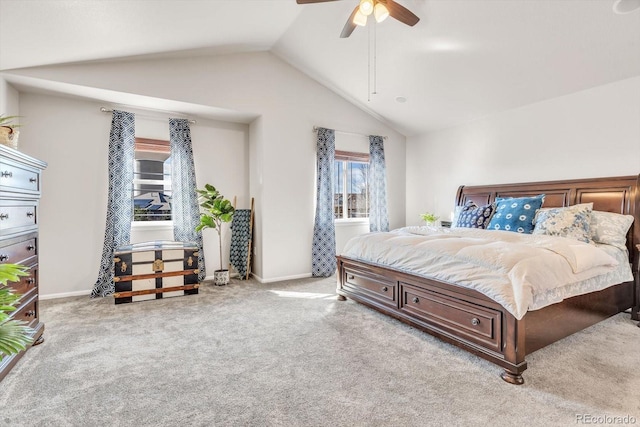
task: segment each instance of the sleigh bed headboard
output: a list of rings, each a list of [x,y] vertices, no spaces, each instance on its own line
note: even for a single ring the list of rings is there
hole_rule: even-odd
[[[472,186],[460,186],[457,193],[456,205],[464,205],[468,199],[479,205],[491,203],[498,197],[514,197],[533,196],[544,193],[545,197],[543,207],[563,207],[583,203],[593,202],[593,210],[612,212],[634,216],[634,221],[627,235],[627,245],[630,256],[630,260],[634,265],[634,271],[638,271],[638,246],[640,242],[640,176],[630,176],[580,179],[512,184]]]

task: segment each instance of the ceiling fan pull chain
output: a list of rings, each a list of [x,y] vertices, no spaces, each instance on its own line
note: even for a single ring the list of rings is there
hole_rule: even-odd
[[[368,82],[368,86],[367,90],[368,94],[367,98],[369,103],[371,99],[370,94],[371,96],[371,26],[369,26],[368,29],[368,38],[367,42],[368,46],[368,68],[367,72]]]
[[[373,52],[373,90],[372,94],[375,95],[377,94],[377,22],[373,19],[373,41],[374,45]]]

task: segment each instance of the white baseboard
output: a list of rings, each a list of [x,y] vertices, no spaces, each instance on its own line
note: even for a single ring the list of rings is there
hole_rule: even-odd
[[[291,280],[306,278],[310,278],[312,277],[311,273],[271,278],[267,279],[260,277],[253,273],[250,275],[255,278],[259,283],[270,283]],[[39,297],[40,300],[58,299],[60,298],[80,296],[85,296],[90,297],[91,291],[83,290],[85,291],[77,291],[60,293],[50,294],[41,294]],[[213,282],[214,278],[213,276],[206,276],[204,280]],[[230,277],[236,276],[237,278],[237,273]]]
[[[292,280],[312,277],[311,273],[307,273],[298,275],[286,276],[266,279],[256,275],[256,274],[252,273],[251,274],[258,282],[263,283],[268,283]]]
[[[39,297],[40,300],[58,299],[60,298],[80,296],[85,296],[89,297],[91,295],[91,291],[83,290],[85,291],[77,291],[60,293],[50,294],[40,294]]]

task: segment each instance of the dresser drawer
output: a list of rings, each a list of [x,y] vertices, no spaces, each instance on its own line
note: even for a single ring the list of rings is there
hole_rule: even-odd
[[[32,202],[3,201],[2,206],[0,206],[0,234],[5,235],[20,232],[32,228],[36,225],[37,216],[36,212],[37,204]]]
[[[34,327],[33,326],[38,323],[38,296],[34,295],[19,306],[17,310],[11,313],[10,318],[14,320],[18,320],[27,322],[28,326]]]
[[[500,312],[445,295],[428,289],[418,288],[401,282],[401,294],[400,309],[414,318],[430,326],[456,336],[492,349],[499,352],[502,344],[502,318]]]
[[[31,292],[37,289],[38,285],[38,269],[37,265],[34,265],[26,272],[30,275],[21,277],[18,282],[11,282],[7,284],[10,289],[15,293],[26,296]]]
[[[345,291],[352,292],[392,307],[396,307],[397,295],[397,283],[371,273],[365,273],[358,270],[345,267],[342,287]]]
[[[7,189],[39,191],[40,185],[39,179],[40,179],[39,173],[7,162],[0,161],[0,187]]]
[[[14,243],[6,246],[0,247],[0,264],[4,263],[21,264],[29,264],[34,262],[28,259],[37,256],[37,252],[36,239],[34,238]]]

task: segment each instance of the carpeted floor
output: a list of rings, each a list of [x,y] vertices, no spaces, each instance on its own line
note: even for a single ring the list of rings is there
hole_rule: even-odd
[[[640,425],[640,329],[623,313],[529,356],[524,386],[512,386],[499,379],[500,368],[352,301],[340,302],[335,299],[335,277],[266,284],[235,281],[227,287],[204,286],[198,295],[114,306],[112,298],[92,300],[83,297],[41,301],[41,317],[46,324],[45,343],[32,349],[0,384],[0,425],[15,426],[487,426],[569,426],[620,415]]]

